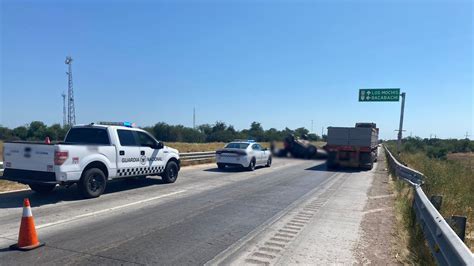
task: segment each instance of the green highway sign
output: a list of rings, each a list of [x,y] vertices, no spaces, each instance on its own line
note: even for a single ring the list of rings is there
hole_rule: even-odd
[[[378,102],[395,101],[399,101],[400,95],[400,89],[398,88],[376,88],[372,89],[360,89],[359,92],[359,102]]]

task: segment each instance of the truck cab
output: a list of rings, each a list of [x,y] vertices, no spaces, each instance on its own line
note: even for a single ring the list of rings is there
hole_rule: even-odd
[[[105,190],[107,181],[112,179],[123,178],[142,177],[159,175],[165,183],[172,183],[176,181],[180,167],[179,152],[175,149],[166,146],[144,130],[135,127],[130,123],[102,122],[71,127],[63,142],[53,144],[29,142],[6,142],[4,146],[4,163],[5,167],[3,179],[19,182],[29,185],[32,190],[41,193],[51,192],[58,184],[66,186],[77,183],[80,192],[86,198],[99,197]]]

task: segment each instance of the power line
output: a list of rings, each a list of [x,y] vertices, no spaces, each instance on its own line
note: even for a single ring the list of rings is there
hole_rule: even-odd
[[[69,56],[67,56],[65,62],[68,66],[68,72],[65,73],[68,75],[68,106],[67,119],[67,123],[70,127],[71,126],[75,125],[76,121],[75,111],[74,98],[73,84],[72,73],[72,63],[73,59]]]

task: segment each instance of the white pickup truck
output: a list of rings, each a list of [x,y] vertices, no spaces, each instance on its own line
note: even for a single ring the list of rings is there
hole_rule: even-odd
[[[106,187],[107,180],[118,178],[141,177],[160,175],[164,183],[172,183],[176,181],[180,167],[180,162],[178,150],[167,147],[143,130],[134,127],[129,123],[103,123],[75,126],[70,129],[65,138],[64,142],[54,144],[25,142],[4,142],[4,171],[2,179],[28,184],[33,191],[40,193],[49,193],[58,185],[68,186],[77,183],[80,193],[86,198],[98,197],[103,193]]]

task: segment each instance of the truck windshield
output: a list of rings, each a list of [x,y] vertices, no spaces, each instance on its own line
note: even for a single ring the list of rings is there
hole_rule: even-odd
[[[66,137],[65,142],[68,143],[86,144],[105,145],[109,145],[110,143],[109,137],[106,129],[96,128],[71,128]]]
[[[245,149],[247,148],[249,144],[247,143],[230,143],[226,145],[225,148],[230,148],[241,149]]]

